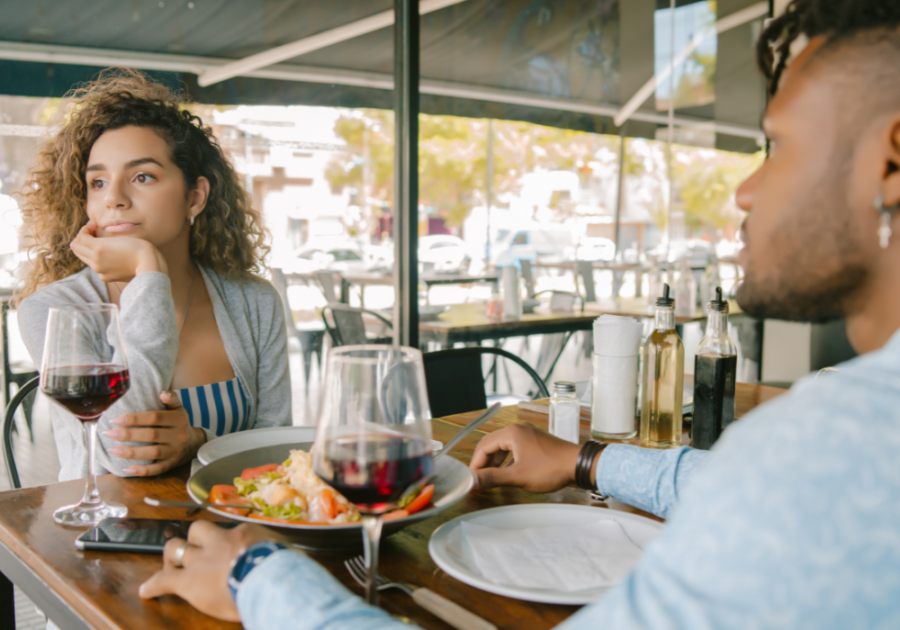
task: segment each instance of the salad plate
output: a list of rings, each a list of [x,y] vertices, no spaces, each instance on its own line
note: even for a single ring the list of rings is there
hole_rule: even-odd
[[[207,442],[198,450],[197,458],[204,467],[214,461],[233,454],[262,447],[310,442],[314,441],[316,433],[316,426],[289,426],[287,427],[273,427],[230,433]],[[442,448],[442,442],[432,439],[433,454],[437,454]]]
[[[242,451],[216,460],[201,468],[188,480],[187,489],[191,499],[197,502],[208,501],[213,486],[221,484],[232,485],[236,477],[240,478],[244,470],[286,461],[290,456],[291,450],[309,451],[314,443],[310,442],[285,443]],[[320,550],[343,549],[362,546],[363,531],[359,522],[336,524],[323,524],[280,522],[270,522],[217,509],[210,510],[227,519],[263,525],[276,528],[301,547]],[[429,518],[440,513],[465,497],[474,485],[474,477],[466,465],[451,457],[444,457],[435,462],[435,475],[431,481],[435,486],[430,505],[415,514],[384,521],[384,535],[388,535],[409,525]]]

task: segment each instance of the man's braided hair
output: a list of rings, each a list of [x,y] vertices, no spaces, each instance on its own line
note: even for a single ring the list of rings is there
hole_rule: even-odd
[[[770,22],[757,43],[757,62],[766,79],[769,95],[774,95],[789,59],[791,45],[801,33],[809,38],[825,36],[831,44],[850,40],[864,33],[880,31],[895,40],[900,39],[900,0],[793,0],[782,15]]]

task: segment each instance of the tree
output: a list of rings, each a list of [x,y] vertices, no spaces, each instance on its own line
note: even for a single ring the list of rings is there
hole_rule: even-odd
[[[487,142],[488,121],[448,116],[421,115],[419,121],[419,204],[440,211],[449,225],[460,226],[473,207],[486,204]],[[494,199],[519,192],[523,175],[539,170],[574,170],[583,167],[601,147],[615,146],[617,138],[514,121],[494,121]],[[326,171],[326,176],[335,193],[350,187],[353,203],[377,215],[379,207],[391,207],[393,176],[393,114],[384,110],[356,110],[339,117],[334,130],[347,144],[347,151],[334,156]]]

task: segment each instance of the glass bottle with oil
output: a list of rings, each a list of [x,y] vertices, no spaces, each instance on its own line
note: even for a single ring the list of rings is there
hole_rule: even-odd
[[[653,448],[673,448],[681,446],[682,426],[684,366],[684,346],[675,329],[675,301],[670,295],[672,290],[666,283],[663,288],[663,295],[657,299],[654,329],[645,342],[643,352],[640,437],[641,446]]]

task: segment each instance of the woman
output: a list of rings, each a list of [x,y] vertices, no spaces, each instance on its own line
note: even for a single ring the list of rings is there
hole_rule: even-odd
[[[23,339],[34,361],[40,364],[49,307],[67,302],[109,302],[119,305],[131,377],[131,391],[100,417],[96,473],[145,476],[159,474],[190,460],[207,439],[233,431],[290,424],[291,396],[285,323],[280,298],[272,286],[258,277],[267,248],[259,213],[253,210],[234,170],[211,133],[197,117],[180,108],[180,100],[165,87],[134,71],[104,71],[98,80],[75,92],[59,133],[41,150],[24,193],[23,217],[33,264],[19,298],[18,319]],[[70,414],[54,406],[52,420],[61,466],[61,481],[86,476],[86,456],[80,427]]]

